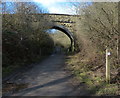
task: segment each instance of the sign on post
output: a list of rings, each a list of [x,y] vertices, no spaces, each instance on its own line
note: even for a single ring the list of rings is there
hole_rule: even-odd
[[[106,51],[106,82],[109,83],[110,83],[110,64],[109,57],[111,54],[108,50],[107,48]]]

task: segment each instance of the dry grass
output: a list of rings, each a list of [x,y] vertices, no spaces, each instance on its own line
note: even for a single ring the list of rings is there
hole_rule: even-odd
[[[97,55],[99,54],[93,56],[93,58],[89,58],[84,55],[81,54],[83,53],[78,53],[80,54],[77,54],[73,56],[69,56],[69,58],[66,63],[68,65],[67,68],[72,71],[73,75],[74,73],[78,79],[79,79],[80,83],[84,83],[88,87],[87,89],[92,95],[96,95],[100,96],[101,95],[119,95],[120,93],[119,86],[120,85],[115,82],[116,83],[107,84],[105,81],[105,68],[104,63],[105,63],[104,59],[101,58],[103,58],[103,54],[101,55],[102,54]]]
[[[2,90],[3,94],[6,93],[11,93],[9,92],[13,93],[19,91],[28,87],[28,84],[19,84],[11,83],[7,83],[6,85],[5,83],[5,88],[4,86]]]

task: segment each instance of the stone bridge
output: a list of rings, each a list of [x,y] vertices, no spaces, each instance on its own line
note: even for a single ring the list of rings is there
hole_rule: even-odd
[[[74,38],[74,34],[76,31],[76,25],[79,18],[80,20],[80,16],[78,15],[74,15],[60,14],[33,14],[38,18],[36,18],[31,22],[38,25],[36,26],[39,27],[39,22],[43,22],[44,28],[49,29],[56,29],[61,31],[67,35],[70,39],[71,41],[71,45],[70,50],[73,51],[74,51],[74,45],[75,41]]]
[[[71,41],[71,45],[70,50],[73,51],[74,51],[75,41],[75,33],[78,31],[80,31],[76,29],[80,27],[79,26],[78,24],[80,23],[78,23],[81,17],[79,15],[75,15],[61,14],[26,14],[26,17],[25,17],[20,14],[21,16],[22,18],[20,19],[24,21],[24,18],[27,18],[27,21],[29,21],[29,24],[28,25],[32,27],[34,29],[43,29],[41,30],[55,29],[59,30],[66,34],[70,39]],[[14,16],[19,15],[19,14],[10,14],[8,15],[14,19]]]

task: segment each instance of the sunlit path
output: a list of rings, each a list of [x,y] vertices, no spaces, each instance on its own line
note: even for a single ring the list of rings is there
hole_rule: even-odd
[[[15,93],[9,95],[16,96],[72,96],[72,95],[74,96],[78,94],[78,89],[72,86],[72,82],[71,80],[73,77],[74,76],[65,71],[65,66],[64,62],[65,58],[63,54],[52,54],[51,56],[39,64],[35,65],[32,69],[26,72],[25,72],[11,80],[11,81],[15,81],[14,82],[23,84],[26,83],[28,84],[28,86],[27,88]],[[83,94],[82,92],[81,94]]]

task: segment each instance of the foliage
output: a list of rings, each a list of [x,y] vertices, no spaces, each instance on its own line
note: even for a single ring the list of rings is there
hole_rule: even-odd
[[[57,45],[62,45],[60,46],[66,49],[68,49],[70,46],[71,42],[68,36],[62,32],[57,30],[55,33],[51,33],[50,35],[54,41],[54,44]]]
[[[42,8],[38,10],[38,6],[37,8],[36,5],[32,3],[15,3],[14,5],[16,10],[13,15],[7,11],[4,6],[6,5],[4,2],[3,7],[3,17],[2,21],[3,29],[2,27],[3,39],[2,37],[3,41],[3,54],[2,52],[3,58],[3,65],[4,71],[7,70],[9,71],[9,68],[12,68],[19,65],[19,66],[29,64],[37,60],[42,58],[42,56],[46,56],[50,54],[53,50],[53,42],[52,38],[48,35],[49,34],[43,31],[47,28],[44,28],[42,27],[43,23],[41,22],[39,22],[39,27],[34,28],[32,20],[39,19],[33,13],[43,12]],[[44,18],[40,20],[44,20]]]
[[[104,75],[105,70],[103,68],[103,73],[100,72],[102,71],[98,70],[100,69],[96,67],[97,63],[95,66],[93,62],[92,64],[93,64],[92,66],[94,67],[90,68],[91,65],[88,64],[91,64],[90,61],[85,58],[84,59],[80,59],[82,58],[82,54],[80,57],[79,54],[74,54],[76,55],[69,56],[66,63],[67,65],[67,69],[69,69],[76,77],[79,82],[80,85],[84,85],[86,87],[85,89],[87,93],[88,91],[90,95],[100,96],[104,96],[109,95],[109,96],[118,95],[120,94],[119,87],[120,86],[116,83],[107,84],[105,81]],[[93,69],[94,68],[96,69]]]
[[[80,49],[80,52],[74,57],[72,57],[68,63],[68,65],[72,66],[70,68],[77,77],[91,88],[89,89],[94,92],[98,95],[116,95],[120,94],[119,88],[120,80],[120,76],[119,78],[120,72],[120,67],[119,69],[120,63],[119,65],[120,58],[118,57],[119,55],[119,36],[120,32],[118,30],[118,3],[116,2],[98,2],[94,2],[90,5],[87,3],[78,3],[77,7],[75,4],[75,6],[77,11],[76,11],[80,18],[81,19],[77,21],[76,29],[76,38],[78,46],[76,47]],[[107,47],[111,53],[109,61],[110,61],[111,71],[111,84],[106,84],[105,81],[105,51]],[[93,84],[90,83],[92,82]],[[87,80],[86,78],[87,76]],[[115,85],[115,89],[114,87]]]
[[[94,2],[90,5],[87,3],[81,3],[77,5],[80,5],[76,7],[77,11],[77,14],[80,15],[80,20],[77,21],[77,27],[76,38],[78,42],[78,49],[79,47],[81,51],[80,55],[81,54],[84,56],[81,58],[85,58],[89,60],[93,63],[95,63],[99,65],[99,66],[104,65],[105,65],[105,51],[107,47],[111,53],[110,59],[111,71],[112,77],[116,76],[117,74],[114,73],[119,73],[119,65],[120,61],[118,55],[119,57],[119,45],[118,47],[119,42],[119,38],[118,38],[120,33],[118,30],[118,3],[116,2],[104,2],[106,3],[101,2],[97,3],[98,2]],[[96,66],[92,66],[91,63],[89,64],[91,67],[95,67]]]

